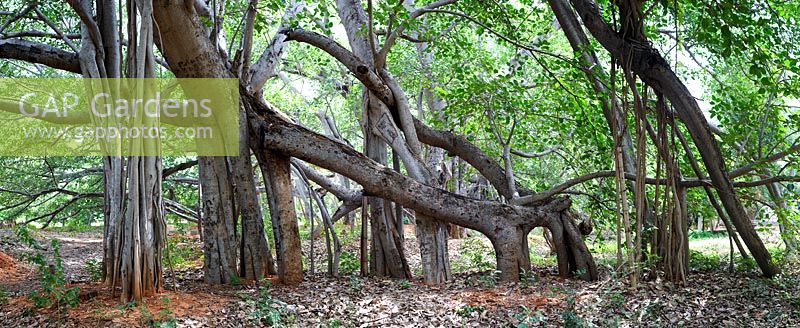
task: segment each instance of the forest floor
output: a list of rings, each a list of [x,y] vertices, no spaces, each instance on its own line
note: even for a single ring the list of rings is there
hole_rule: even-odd
[[[9,230],[0,230],[0,327],[96,327],[139,327],[143,326],[182,327],[294,326],[301,327],[530,327],[534,326],[667,327],[800,327],[800,268],[796,265],[784,265],[784,274],[772,280],[760,278],[751,264],[740,260],[732,272],[725,261],[728,238],[716,236],[692,240],[691,247],[700,251],[692,255],[693,268],[684,286],[661,283],[659,276],[645,281],[633,292],[624,279],[616,278],[610,265],[615,255],[599,242],[594,245],[603,278],[594,283],[557,278],[554,261],[538,235],[532,234],[532,259],[535,269],[519,284],[498,284],[491,268],[494,264],[488,241],[478,237],[450,240],[454,279],[446,285],[430,286],[417,281],[357,277],[357,242],[350,241],[342,258],[342,270],[350,273],[337,278],[325,275],[324,241],[315,244],[316,273],[298,286],[264,285],[245,282],[235,286],[211,286],[203,283],[198,239],[189,237],[181,238],[169,249],[175,253],[174,276],[168,268],[165,283],[168,290],[139,304],[121,304],[104,285],[92,281],[96,265],[102,255],[102,235],[96,232],[76,233],[40,232],[35,234],[38,240],[58,239],[64,271],[70,287],[80,287],[80,304],[73,308],[36,309],[27,295],[41,285],[35,268],[23,260],[25,254],[35,250],[23,246]],[[416,248],[413,234],[407,234],[407,249],[411,255]],[[418,257],[408,256],[412,270],[419,272]],[[49,248],[38,251],[49,255]],[[306,244],[305,255],[310,253]]]

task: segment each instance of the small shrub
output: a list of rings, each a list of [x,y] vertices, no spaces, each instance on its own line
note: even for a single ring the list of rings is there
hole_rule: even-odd
[[[191,268],[194,264],[197,261],[203,257],[203,253],[201,249],[193,244],[193,240],[184,234],[177,234],[166,238],[166,248],[164,254],[165,264],[169,267],[181,269],[182,268]]]
[[[468,262],[471,267],[480,271],[492,270],[495,266],[493,259],[494,256],[493,249],[485,244],[481,239],[473,237],[465,239],[460,251],[462,255]]]
[[[330,319],[326,322],[326,326],[330,328],[338,328],[342,326],[342,324],[340,320],[336,319]]]
[[[154,322],[153,325],[154,327],[163,328],[177,328],[177,321],[172,312],[169,308],[166,307],[159,311],[160,320]],[[168,306],[171,301],[166,297],[162,295],[161,300],[163,305]]]
[[[535,275],[535,273],[528,271],[522,270],[520,274],[520,283],[524,288],[530,287],[539,282],[539,277]]]
[[[8,303],[8,295],[4,288],[3,289],[1,285],[0,287],[0,305],[4,305]]]
[[[610,300],[610,305],[614,308],[621,308],[625,303],[625,299],[624,295],[619,292],[616,292],[611,295]]]
[[[398,286],[401,290],[405,290],[410,288],[411,286],[410,282],[407,280],[403,279],[398,282]]]
[[[800,310],[800,291],[795,290],[796,286],[800,286],[800,278],[790,274],[783,273],[774,277],[770,281],[772,285],[781,290],[780,294],[782,299],[788,303],[796,309]]]
[[[484,287],[491,288],[496,287],[497,284],[499,280],[497,275],[501,272],[499,271],[492,271],[492,272],[480,276],[479,280]]]
[[[294,320],[294,316],[287,307],[287,304],[272,297],[269,289],[271,285],[267,280],[266,282],[259,290],[258,298],[246,300],[248,304],[255,305],[256,309],[250,313],[250,318],[257,320],[257,326],[284,327],[289,326]]]
[[[544,314],[540,311],[538,311],[534,314],[532,314],[530,309],[524,306],[520,306],[518,312],[513,313],[512,316],[518,323],[513,327],[520,328],[527,328],[531,327],[538,326],[544,321]]]
[[[738,271],[747,272],[755,270],[757,268],[757,264],[753,258],[749,257],[747,258],[737,257],[736,259],[735,257],[736,270]]]
[[[578,328],[587,327],[587,325],[583,318],[578,315],[574,308],[575,304],[575,299],[571,296],[567,298],[567,305],[562,313],[562,317],[564,324],[564,328]]]
[[[146,323],[155,322],[154,318],[152,314],[148,309],[145,304],[141,304],[139,307],[140,315],[140,319],[144,322]]]
[[[95,259],[88,259],[84,264],[83,270],[89,277],[91,281],[99,281],[102,277],[102,263]]]
[[[256,309],[250,313],[250,317],[257,320],[260,325],[264,325],[272,327],[284,327],[290,325],[294,320],[294,316],[289,311],[285,303],[273,298],[269,291],[269,286],[259,288],[259,297],[253,301],[255,303]]]
[[[360,270],[360,259],[356,255],[351,252],[343,251],[340,257],[340,261],[339,272],[346,274],[351,274],[356,272]]]
[[[136,307],[136,302],[134,301],[130,301],[124,304],[116,305],[114,308],[120,312],[122,316],[125,316],[130,309],[132,309]]]
[[[688,239],[692,240],[699,239],[703,239],[723,237],[727,237],[727,231],[722,230],[720,231],[698,230],[691,230],[688,235]]]
[[[348,285],[352,291],[356,292],[362,290],[363,288],[364,283],[363,279],[357,276],[351,276],[348,282]]]
[[[719,255],[707,255],[698,251],[690,250],[689,253],[689,266],[698,270],[703,271],[708,271],[716,269],[720,267],[721,263]]]
[[[471,317],[472,313],[481,312],[485,309],[481,306],[477,306],[467,305],[458,309],[456,312],[457,315],[466,318]]]
[[[74,307],[79,303],[79,288],[76,287],[70,288],[65,287],[67,283],[57,240],[53,239],[51,245],[53,260],[53,264],[48,264],[44,256],[41,252],[26,255],[26,259],[33,264],[37,266],[40,276],[41,286],[40,290],[33,290],[29,296],[33,302],[35,307],[42,307],[49,308],[55,306],[59,309],[61,306]],[[17,235],[20,240],[32,249],[40,249],[38,243],[30,234],[26,226],[20,226],[17,230]]]
[[[171,316],[168,316],[165,320],[161,320],[157,321],[154,322],[154,327],[163,328],[174,328],[178,327],[177,319]]]
[[[576,278],[578,278],[582,276],[588,272],[587,269],[583,268],[582,269],[576,270],[572,272],[572,276]]]

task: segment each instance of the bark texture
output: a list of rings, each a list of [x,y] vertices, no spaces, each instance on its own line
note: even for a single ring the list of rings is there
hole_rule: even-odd
[[[288,284],[299,284],[303,278],[301,252],[301,246],[293,196],[289,157],[277,152],[258,147],[259,161],[267,190],[270,212],[275,239],[277,259],[277,273],[282,282]]]

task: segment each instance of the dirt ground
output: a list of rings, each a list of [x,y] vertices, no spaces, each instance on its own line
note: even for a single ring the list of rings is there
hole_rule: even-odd
[[[9,231],[0,231],[0,289],[4,294],[0,302],[0,327],[233,327],[280,326],[313,327],[477,327],[588,326],[611,327],[800,327],[800,281],[796,270],[773,280],[762,279],[752,272],[728,272],[722,269],[692,273],[686,286],[663,284],[657,280],[644,282],[636,291],[630,291],[625,283],[611,277],[608,268],[602,268],[603,279],[590,283],[557,278],[553,265],[537,266],[524,283],[496,285],[491,271],[458,273],[450,283],[439,286],[428,286],[419,281],[403,281],[352,276],[328,277],[322,268],[298,286],[257,286],[252,283],[235,286],[211,286],[203,283],[201,268],[182,268],[176,271],[174,282],[169,271],[166,280],[167,290],[146,300],[144,304],[120,303],[106,286],[91,280],[84,267],[89,259],[101,260],[102,252],[100,233],[66,233],[44,232],[36,234],[45,246],[52,237],[59,241],[66,277],[70,285],[81,288],[81,303],[73,309],[34,309],[27,295],[39,285],[36,270],[23,260],[25,253],[35,251],[21,245]],[[462,240],[451,240],[450,249],[454,262],[462,261]],[[417,249],[411,233],[407,238],[407,250]],[[322,254],[323,242],[317,242],[316,253]],[[419,265],[413,255],[410,259],[412,267]],[[535,249],[546,256],[547,249]],[[325,261],[320,257],[316,262],[320,265]]]

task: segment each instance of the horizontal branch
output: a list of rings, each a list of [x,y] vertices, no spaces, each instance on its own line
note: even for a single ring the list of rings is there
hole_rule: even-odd
[[[57,215],[70,206],[79,200],[87,198],[98,198],[103,197],[103,193],[77,193],[72,197],[68,200],[52,211],[38,216],[30,219],[24,222],[25,225],[49,216],[50,218],[45,225],[45,226],[49,224],[55,217]]]
[[[330,192],[340,200],[346,203],[357,203],[361,202],[363,192],[359,190],[354,190],[348,189],[336,183],[297,159],[291,159],[293,165],[304,173],[308,179],[312,181],[324,189]]]
[[[733,185],[736,187],[744,188],[751,187],[756,187],[774,183],[783,182],[800,182],[800,176],[775,176],[767,178],[753,181],[734,182]]]
[[[612,177],[616,176],[616,171],[612,170],[605,170],[591,173],[573,178],[566,181],[547,190],[534,194],[520,197],[511,201],[514,204],[522,205],[536,203],[550,198],[576,185],[598,178]],[[654,185],[664,185],[668,183],[668,180],[664,179],[646,178],[646,183]],[[625,179],[635,181],[637,175],[628,173],[629,174],[625,174]]]
[[[511,149],[510,152],[515,155],[526,158],[537,158],[542,157],[548,155],[557,151],[561,148],[561,145],[558,145],[550,147],[549,148],[545,150],[540,152],[532,153],[522,151],[514,149]]]
[[[50,38],[61,39],[61,36],[54,32],[47,32],[35,30],[27,30],[29,31],[12,32],[4,33],[0,38],[3,39],[8,39],[26,37],[45,37]],[[80,34],[76,34],[66,34],[65,36],[69,39],[80,39]]]
[[[788,149],[748,164],[731,171],[729,173],[730,178],[735,178],[741,176],[750,172],[756,169],[760,165],[777,161],[778,160],[793,153],[800,151],[800,143],[797,143]]]
[[[169,212],[174,214],[191,222],[198,223],[198,216],[196,211],[174,200],[167,198],[163,198],[165,206],[165,209]]]
[[[451,155],[457,156],[478,170],[500,194],[508,199],[512,198],[512,193],[508,185],[504,169],[492,158],[486,154],[479,148],[467,140],[463,136],[447,131],[436,130],[427,126],[420,121],[415,119],[414,124],[419,140],[423,143],[446,150]],[[517,184],[517,189],[520,195],[528,195],[533,193]]]
[[[78,55],[72,52],[68,52],[45,44],[37,43],[25,40],[15,39],[0,39],[0,58],[5,59],[15,59],[37,64],[42,64],[53,68],[75,73],[81,73],[80,65]]]
[[[188,169],[197,165],[199,161],[195,160],[192,160],[187,162],[181,163],[171,167],[163,169],[162,174],[162,178],[166,179],[168,177],[178,172]]]
[[[420,214],[436,218],[446,222],[477,230],[489,236],[495,236],[498,229],[511,226],[533,227],[546,225],[552,213],[557,213],[569,207],[571,203],[568,198],[558,199],[532,207],[522,207],[503,204],[497,202],[477,200],[423,184],[375,162],[356,150],[298,125],[280,119],[275,110],[250,95],[243,95],[243,104],[247,107],[248,119],[251,125],[250,134],[251,146],[260,151],[267,149],[280,152],[346,176],[360,184],[369,195],[387,199],[414,210]]]

